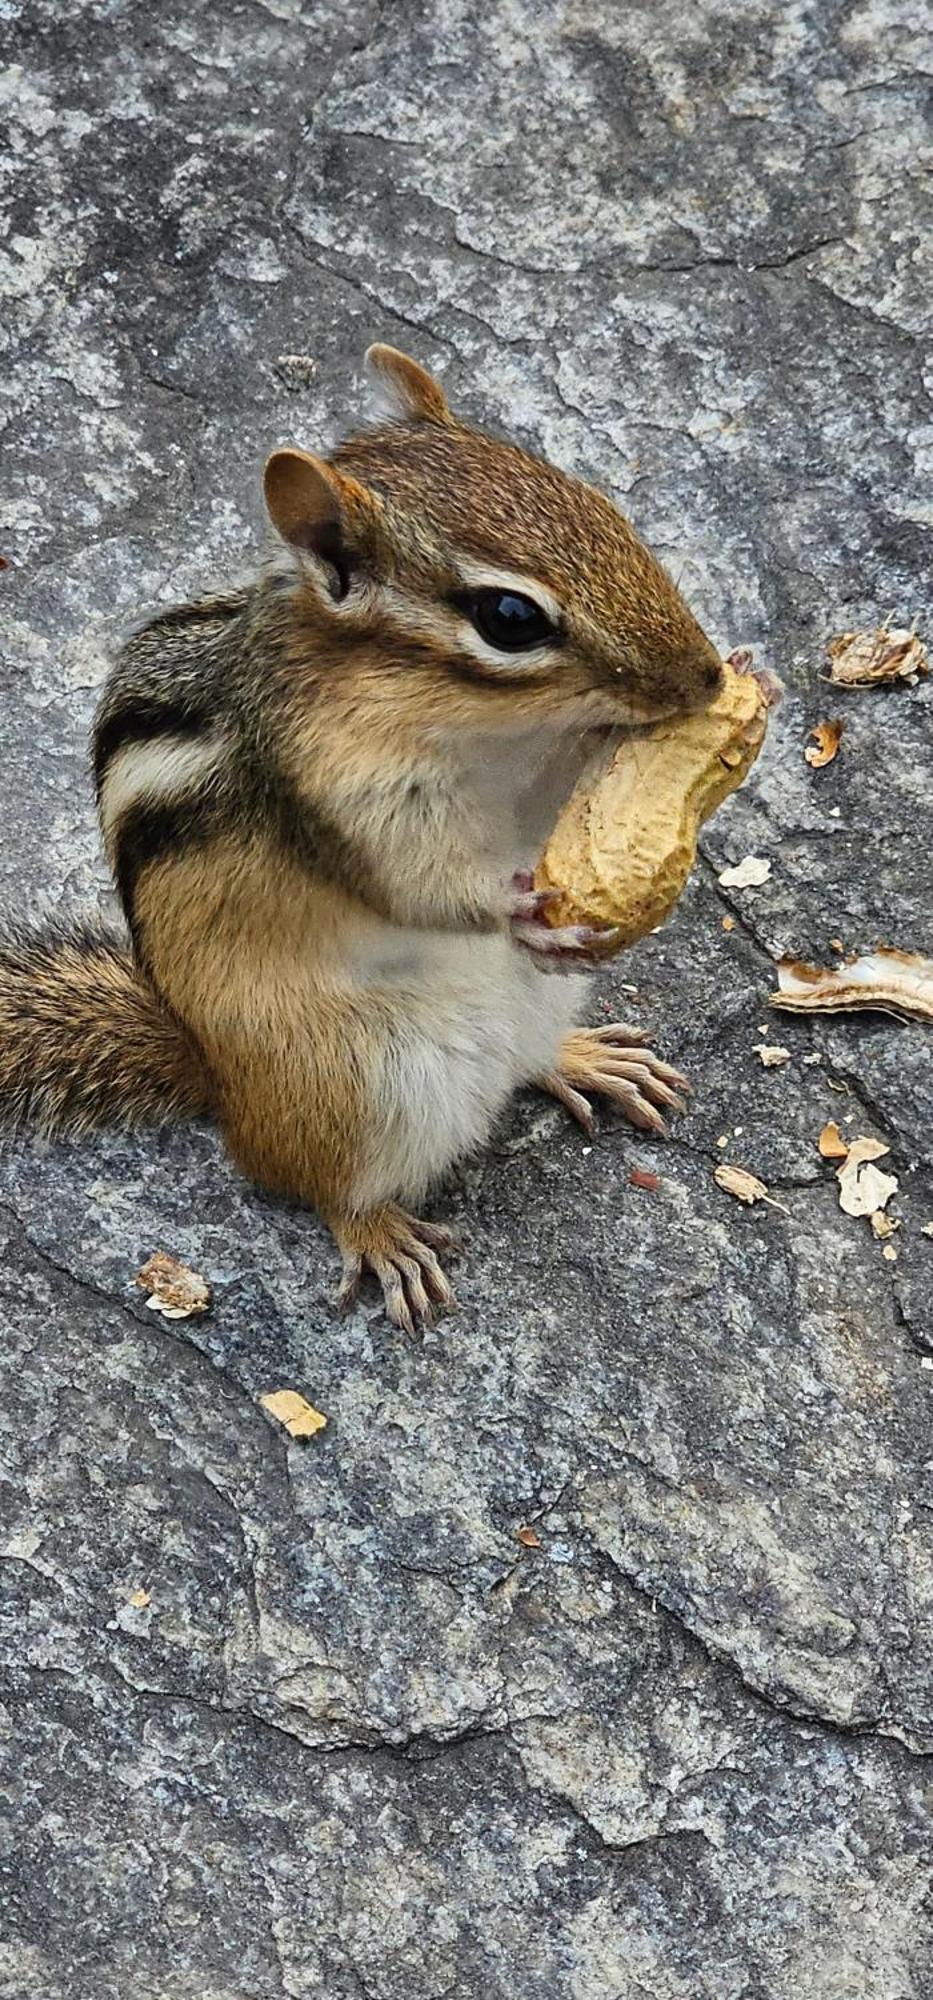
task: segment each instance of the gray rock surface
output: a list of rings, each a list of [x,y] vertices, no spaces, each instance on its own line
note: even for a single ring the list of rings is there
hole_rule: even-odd
[[[240,1183],[208,1131],[4,1151],[0,1198],[3,1647],[0,1992],[8,2000],[462,2000],[923,2000],[933,1992],[930,1880],[933,1725],[933,1239],[930,1032],[876,1016],[818,1024],[767,1014],[780,951],[832,959],[831,938],[931,950],[932,685],[846,696],[820,684],[824,639],[841,628],[922,615],[932,429],[923,372],[932,257],[922,194],[929,36],[919,11],[876,0],[611,5],[610,0],[255,0],[147,7],[138,0],[8,0],[2,97],[5,487],[0,900],[16,908],[104,892],[85,764],[86,729],[109,651],[129,619],[248,563],[258,536],[257,466],[271,441],[331,442],[357,410],[361,350],[381,336],[439,368],[460,407],[606,485],[661,552],[720,642],[752,642],[791,687],[760,769],[709,827],[701,864],[673,920],[600,983],[593,1008],[636,1009],[697,1083],[693,1107],[662,1150],[606,1119],[594,1146],[531,1096],[439,1202],[468,1232],[460,1319],[418,1346],[388,1331],[371,1298],[342,1325],[328,1311],[336,1259],[319,1225]],[[900,1183],[895,1263],[839,1203],[814,1139],[827,1118],[886,1139]],[[216,1290],[210,1318],[171,1326],[148,1313],[133,1274],[157,1246],[186,1258]],[[257,1402],[280,1385],[302,1389],[330,1421],[306,1448],[290,1442]],[[723,1156],[762,1174],[782,1207],[742,1209],[712,1181]],[[818,774],[801,757],[808,726],[834,712],[847,720],[842,755]],[[761,890],[721,892],[718,870],[752,851],[773,861]],[[753,1050],[763,1038],[791,1048],[786,1066],[765,1071]],[[655,1194],[629,1184],[634,1164],[660,1170]]]

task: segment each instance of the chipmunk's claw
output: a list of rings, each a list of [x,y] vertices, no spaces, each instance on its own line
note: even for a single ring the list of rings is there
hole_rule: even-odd
[[[561,900],[561,892],[555,889],[535,890],[532,872],[519,870],[512,877],[508,914],[512,940],[520,948],[533,954],[543,971],[587,970],[595,967],[612,949],[619,934],[617,928],[581,925],[551,926],[546,919],[546,912]]]
[[[541,1078],[541,1086],[547,1090],[561,1102],[570,1114],[581,1126],[589,1139],[595,1138],[597,1130],[595,1115],[588,1099],[572,1085],[566,1081],[561,1073],[554,1071]]]
[[[605,1028],[576,1030],[566,1037],[561,1047],[557,1069],[539,1078],[541,1086],[558,1098],[591,1135],[596,1125],[585,1092],[597,1093],[613,1102],[637,1128],[664,1136],[667,1129],[662,1110],[683,1110],[682,1094],[690,1088],[685,1078],[642,1045],[643,1037],[636,1031],[637,1039],[620,1023]],[[581,1114],[580,1105],[586,1105],[588,1119]]]
[[[679,1095],[691,1095],[691,1085],[684,1075],[642,1046],[650,1039],[647,1031],[619,1021],[600,1027],[577,1031],[589,1040],[608,1045],[613,1055],[619,1059],[648,1065],[653,1077],[663,1082]],[[678,1102],[676,1109],[685,1108]],[[673,1100],[667,1100],[673,1107]]]
[[[342,1274],[341,1281],[333,1301],[336,1313],[341,1318],[346,1316],[356,1303],[359,1295],[364,1268],[362,1256],[358,1253],[345,1250],[342,1254]]]
[[[611,951],[619,935],[617,928],[575,925],[552,928],[539,918],[512,917],[511,934],[514,942],[520,947],[531,952],[542,969],[548,971],[579,971],[595,969]]]
[[[344,1315],[357,1300],[364,1272],[372,1272],[382,1287],[386,1314],[395,1325],[411,1335],[434,1327],[437,1309],[449,1312],[457,1310],[457,1300],[435,1252],[439,1249],[453,1255],[461,1246],[455,1233],[443,1226],[423,1222],[391,1203],[375,1212],[332,1227],[343,1257],[343,1274],[335,1302],[338,1312]]]

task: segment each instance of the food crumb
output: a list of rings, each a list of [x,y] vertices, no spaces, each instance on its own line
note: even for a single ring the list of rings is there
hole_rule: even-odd
[[[327,1426],[327,1417],[317,1410],[298,1392],[287,1389],[265,1393],[259,1397],[260,1404],[284,1426],[290,1436],[294,1438],[310,1437]]]
[[[137,1274],[135,1283],[148,1293],[147,1306],[168,1319],[183,1319],[208,1312],[211,1304],[211,1289],[205,1280],[179,1260],[162,1251],[156,1251]]]
[[[791,1051],[783,1046],[760,1043],[754,1045],[754,1051],[759,1057],[761,1064],[766,1068],[773,1068],[781,1066],[791,1059]]]

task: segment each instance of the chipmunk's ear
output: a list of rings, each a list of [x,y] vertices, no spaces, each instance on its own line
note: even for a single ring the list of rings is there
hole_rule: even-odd
[[[348,594],[354,571],[363,565],[368,544],[373,540],[378,501],[356,481],[314,455],[296,447],[282,447],[271,454],[264,469],[264,492],[267,510],[275,528],[287,543],[313,557],[324,570],[330,595],[340,599]]]
[[[426,421],[437,423],[451,423],[453,418],[443,390],[433,377],[415,361],[390,345],[376,344],[369,347],[365,356],[365,365],[376,394],[380,414],[392,421],[403,423]]]

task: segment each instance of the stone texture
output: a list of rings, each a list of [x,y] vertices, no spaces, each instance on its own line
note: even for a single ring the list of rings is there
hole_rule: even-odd
[[[822,645],[833,630],[921,613],[932,431],[922,372],[931,250],[921,197],[928,35],[889,0],[694,7],[527,0],[173,3],[8,1],[3,99],[5,533],[1,894],[7,906],[81,902],[104,891],[85,766],[85,733],[109,649],[132,616],[247,564],[258,535],[257,465],[275,438],[329,443],[354,415],[367,339],[412,346],[474,418],[515,433],[611,489],[662,553],[721,643],[753,642],[790,687],[762,765],[708,829],[701,864],[674,918],[594,989],[594,1009],[636,1010],[696,1081],[694,1106],[663,1150],[606,1121],[594,1146],[530,1096],[439,1202],[468,1232],[460,1319],[418,1346],[389,1333],[370,1299],[343,1324],[330,1317],[335,1258],[318,1224],[239,1183],[208,1131],[4,1151],[1,1182],[3,1784],[0,1995],[58,2000],[424,2000],[488,1994],[528,2000],[924,2000],[933,1990],[929,1897],[933,1728],[932,1239],[930,1032],[879,1017],[818,1023],[767,1014],[780,951],[832,959],[831,938],[931,950],[931,685],[846,696],[821,685]],[[887,1139],[900,1184],[896,1264],[839,1205],[813,1141],[826,1118]],[[212,1317],[171,1326],[148,1312],[133,1274],[156,1247],[184,1256],[215,1288]],[[307,1447],[289,1443],[256,1400],[281,1385],[301,1389],[330,1421]],[[742,1209],[711,1178],[723,1156],[761,1173],[782,1207]],[[802,761],[806,728],[827,713],[846,717],[842,754],[819,774]],[[720,891],[717,872],[752,851],[773,861],[761,890]],[[791,1047],[789,1064],[766,1072],[752,1050],[764,1038]],[[634,1163],[661,1171],[654,1195],[630,1186]]]

